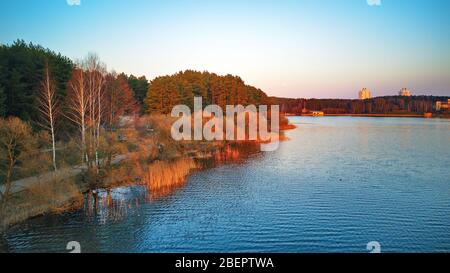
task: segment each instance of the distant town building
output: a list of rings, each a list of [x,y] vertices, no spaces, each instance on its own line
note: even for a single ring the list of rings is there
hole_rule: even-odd
[[[324,116],[324,112],[322,111],[312,111],[312,116],[321,117],[319,116]]]
[[[363,89],[359,91],[359,99],[361,100],[370,99],[372,96],[371,91],[369,89],[365,88],[364,88]]]
[[[412,94],[411,91],[406,88],[402,88],[399,93],[399,96],[409,97],[413,95]]]
[[[440,111],[447,110],[447,112],[450,108],[450,100],[449,98],[447,102],[439,101],[436,102],[436,111]]]

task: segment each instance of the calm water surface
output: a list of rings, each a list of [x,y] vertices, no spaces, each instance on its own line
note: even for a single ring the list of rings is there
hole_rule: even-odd
[[[118,188],[111,193],[112,205],[108,205],[105,197],[96,204],[86,204],[84,209],[62,215],[46,216],[30,220],[10,230],[5,236],[10,252],[65,252],[67,241],[80,241],[83,252],[367,252],[366,246],[369,241],[379,241],[384,252],[450,252],[450,121],[433,119],[332,117],[318,118],[292,117],[291,121],[299,127],[286,133],[290,140],[282,143],[277,152],[253,155],[243,163],[226,165],[195,173],[188,180],[185,186],[158,200],[151,200],[147,191],[140,187]]]

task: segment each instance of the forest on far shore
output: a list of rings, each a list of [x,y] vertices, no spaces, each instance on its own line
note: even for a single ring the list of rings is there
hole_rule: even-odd
[[[272,103],[280,105],[280,112],[285,113],[300,115],[304,109],[307,111],[322,111],[326,114],[416,114],[421,115],[427,112],[435,112],[435,106],[437,101],[447,101],[450,97],[438,96],[413,96],[409,97],[397,96],[384,96],[364,100],[354,99],[305,99],[301,98],[297,99],[270,97]]]

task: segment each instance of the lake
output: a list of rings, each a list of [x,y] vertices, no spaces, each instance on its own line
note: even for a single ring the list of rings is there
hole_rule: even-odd
[[[108,194],[104,191],[97,203],[87,202],[83,209],[60,215],[50,215],[29,220],[9,230],[5,236],[9,252],[67,252],[66,245],[69,241],[79,241],[83,252],[367,252],[367,242],[378,241],[383,252],[450,252],[450,120],[408,118],[329,117],[291,117],[290,121],[299,128],[285,132],[290,141],[283,141],[276,152],[251,154],[244,160],[193,173],[183,186],[155,199],[141,186],[117,188]]]

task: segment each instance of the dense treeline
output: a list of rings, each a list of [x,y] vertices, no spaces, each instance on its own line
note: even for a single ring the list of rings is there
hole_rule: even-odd
[[[137,77],[133,75],[129,75],[129,76],[123,73],[118,76],[120,76],[127,80],[127,82],[129,86],[133,91],[136,101],[139,103],[140,107],[143,111],[147,108],[145,108],[144,100],[147,94],[147,93],[149,86],[149,81],[145,78],[147,77],[143,76]]]
[[[133,75],[131,75],[127,77],[129,86],[131,87],[134,92],[137,101],[142,105],[144,105],[144,100],[147,94],[147,93],[149,86],[149,82],[146,78],[145,76],[136,77]]]
[[[278,98],[272,98],[273,102],[280,105],[281,112],[296,114],[301,114],[304,110],[317,111],[322,111],[328,114],[413,114],[421,114],[434,111],[435,107],[436,101],[447,101],[448,97],[426,96],[414,96],[410,97],[392,96],[386,96],[363,100],[337,99],[300,99]]]
[[[52,75],[55,86],[57,90],[58,96],[64,97],[66,93],[66,85],[71,73],[73,66],[73,62],[68,58],[52,51],[41,46],[32,44],[26,44],[23,40],[19,40],[10,45],[0,45],[0,115],[7,116],[15,116],[27,121],[32,119],[37,116],[37,111],[35,105],[35,101],[42,81],[44,77],[45,64],[48,63],[49,69]]]
[[[269,100],[266,94],[262,91],[252,86],[246,85],[241,78],[233,75],[220,76],[213,73],[205,72],[200,72],[188,70],[169,76],[156,77],[150,84],[145,102],[148,113],[170,113],[173,106],[180,104],[186,105],[193,109],[193,96],[202,96],[204,105],[216,104],[225,109],[226,105],[235,105],[239,104],[244,105],[252,104],[256,105],[265,104],[269,104]]]
[[[1,85],[0,88],[0,117],[2,117],[6,115],[6,106],[5,102],[6,100],[6,96],[4,90],[4,89]]]
[[[55,171],[59,165],[75,163],[84,163],[97,170],[100,164],[99,156],[104,156],[114,142],[114,129],[119,127],[123,116],[137,114],[140,110],[140,103],[136,101],[133,89],[129,86],[129,82],[135,80],[142,97],[145,78],[137,79],[122,74],[118,75],[113,72],[108,72],[105,64],[94,54],[90,54],[75,64],[68,58],[37,45],[29,44],[19,40],[10,45],[0,45],[0,114],[8,119],[1,119],[4,128],[0,136],[0,148],[2,156],[0,160],[0,177],[4,184],[9,184],[11,180],[17,177],[15,169],[23,169],[23,161],[18,159],[18,155],[23,154],[21,150],[30,141],[24,141],[22,132],[32,129],[34,138],[39,145],[31,145],[35,151],[52,151],[52,166]],[[69,144],[79,152],[79,159],[74,162],[69,162],[61,156],[57,157],[57,153],[64,154]]]
[[[46,65],[52,78],[58,100],[66,101],[69,81],[77,67],[69,58],[38,45],[28,44],[20,39],[11,45],[0,45],[0,116],[15,116],[25,121],[31,121],[35,130],[39,115],[36,104],[44,78]],[[149,83],[145,76],[137,77],[133,75],[120,74],[114,77],[124,85],[124,81],[136,100],[141,111],[151,113],[169,113],[173,106],[179,104],[183,104],[193,107],[193,96],[202,96],[204,104],[216,104],[223,107],[229,104],[270,104],[267,95],[259,89],[245,84],[241,78],[232,75],[220,76],[213,73],[188,70],[173,75],[158,77]],[[115,86],[110,84],[104,86]]]
[[[12,45],[0,45],[0,117],[15,116],[26,121],[31,121],[34,128],[39,115],[36,103],[45,73],[45,66],[47,63],[55,88],[55,92],[60,100],[65,100],[67,93],[68,83],[73,71],[77,66],[69,58],[38,45],[28,44],[21,40],[17,40]],[[143,103],[147,92],[149,83],[145,76],[138,77],[122,73],[115,76],[118,80],[125,81],[127,88],[131,89],[134,97],[141,108],[145,105]]]

